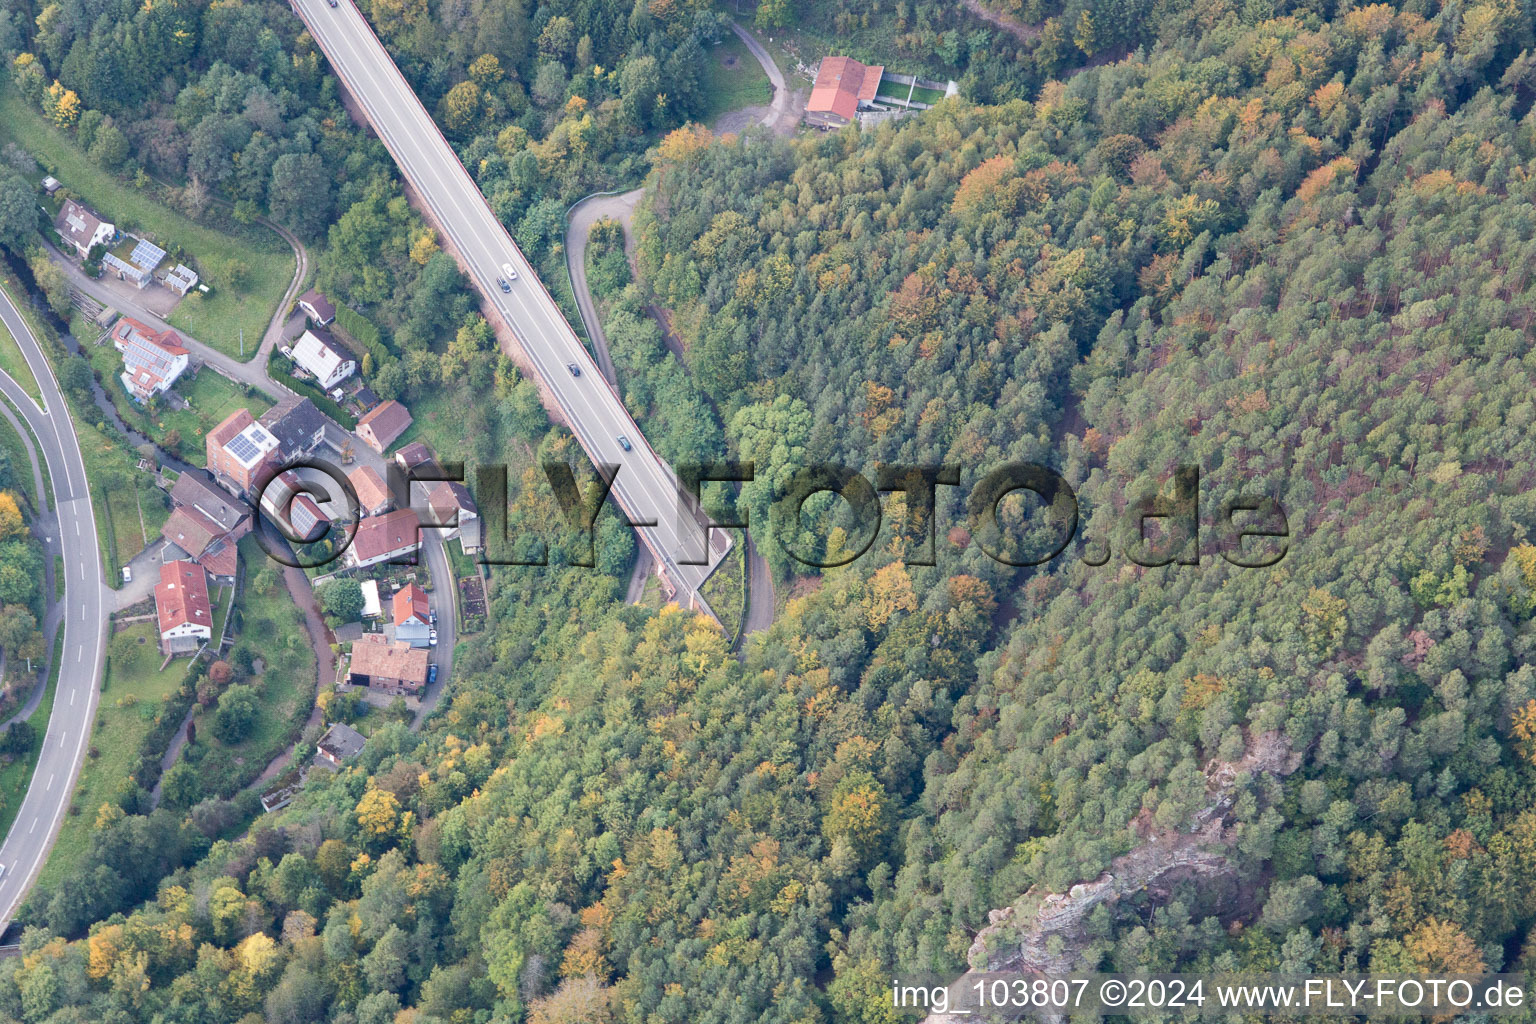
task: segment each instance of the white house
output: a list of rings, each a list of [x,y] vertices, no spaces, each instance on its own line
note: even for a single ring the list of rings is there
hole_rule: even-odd
[[[125,386],[135,399],[141,402],[168,389],[189,365],[189,351],[180,344],[181,338],[173,331],[156,332],[145,324],[131,318],[122,317],[111,331],[114,346],[123,356],[124,370],[120,377]]]
[[[88,208],[72,199],[68,199],[63,204],[54,224],[62,238],[74,248],[81,259],[86,258],[94,245],[109,245],[116,235],[115,225],[102,219]]]
[[[393,615],[396,640],[408,643],[413,647],[422,648],[429,646],[431,628],[429,598],[425,591],[412,581],[395,594],[393,600]]]
[[[320,326],[329,325],[336,317],[336,308],[324,295],[317,290],[310,290],[298,299],[298,307],[311,319]]]
[[[292,358],[295,364],[313,375],[323,390],[329,390],[354,373],[358,367],[355,361],[342,355],[327,339],[323,339],[313,331],[306,329],[292,347]]]
[[[413,561],[421,543],[421,524],[415,512],[409,509],[401,509],[381,515],[362,519],[356,528],[351,543],[343,557],[348,568],[362,568],[381,563],[399,560]]]
[[[337,722],[331,725],[327,731],[317,744],[317,755],[333,766],[340,766],[344,761],[360,752],[365,744],[365,737],[344,723]]]
[[[164,654],[190,653],[211,639],[212,612],[205,572],[201,566],[191,561],[178,560],[162,563],[159,583],[154,591],[161,648]]]

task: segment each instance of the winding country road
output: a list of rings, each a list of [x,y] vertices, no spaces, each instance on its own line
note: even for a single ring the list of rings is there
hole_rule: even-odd
[[[798,115],[786,125],[782,123],[790,102],[791,94],[782,71],[762,44],[737,22],[732,19],[731,24],[732,29],[756,59],[769,79],[773,92],[767,113],[759,121],[764,127],[777,130],[785,134],[792,132]]]
[[[68,409],[40,345],[9,296],[0,291],[0,318],[18,343],[44,397],[41,409],[10,378],[0,376],[0,387],[17,406],[35,434],[54,486],[55,534],[46,557],[62,554],[65,578],[62,656],[53,708],[32,778],[11,830],[0,847],[0,929],[10,921],[45,860],[68,808],[94,720],[105,654],[106,590],[103,579],[94,516],[83,460]]]
[[[565,256],[580,315],[593,346],[596,361],[609,382],[616,385],[617,379],[604,329],[592,296],[587,275],[585,255],[591,231],[597,222],[611,217],[623,226],[626,252],[632,252],[631,218],[645,191],[642,187],[621,194],[591,196],[574,205],[569,212],[565,243]]]

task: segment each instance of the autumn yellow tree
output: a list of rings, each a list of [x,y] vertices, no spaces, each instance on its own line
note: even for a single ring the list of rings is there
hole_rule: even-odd
[[[591,975],[583,977],[567,979],[554,994],[529,1004],[528,1024],[608,1024],[612,1019],[612,993]]]
[[[1486,967],[1477,946],[1455,922],[1431,917],[1418,926],[1405,941],[1405,949],[1421,970],[1441,975],[1468,974],[1481,974]]]
[[[1536,763],[1536,699],[1531,699],[1516,711],[1512,718],[1511,733],[1519,743],[1521,751],[1529,762]]]
[[[413,816],[411,812],[401,813],[399,802],[395,794],[385,789],[374,788],[366,792],[356,807],[356,818],[364,834],[371,840],[382,841],[408,834]]]
[[[409,255],[412,262],[422,267],[440,250],[436,240],[436,231],[426,226],[415,237],[412,242]]]
[[[656,155],[657,163],[682,163],[708,148],[714,140],[712,132],[700,124],[690,123],[667,134],[657,146]]]
[[[606,980],[611,970],[603,954],[604,939],[601,932],[594,928],[588,927],[580,930],[566,948],[560,970],[561,976],[569,978],[581,978],[591,975],[601,981]]]
[[[492,54],[483,54],[470,63],[468,70],[469,78],[483,89],[488,89],[503,78],[504,72],[497,57]]]
[[[415,26],[427,15],[428,7],[426,0],[373,0],[372,9],[375,23],[381,33],[389,37],[393,37]]]
[[[0,492],[0,539],[5,539],[25,533],[26,529],[22,515],[15,497],[9,492]]]
[[[898,562],[893,562],[876,571],[868,583],[865,599],[863,603],[869,625],[872,630],[880,630],[897,611],[914,611],[918,604],[910,577],[903,565]]]
[[[481,89],[475,82],[466,80],[452,87],[444,98],[444,109],[446,121],[450,130],[456,132],[464,132],[472,128],[479,118],[481,106]]]
[[[849,774],[837,787],[823,821],[823,834],[834,844],[843,839],[848,843],[856,857],[861,861],[878,852],[887,835],[890,825],[890,811],[888,798],[883,786],[866,770]]]
[[[120,924],[111,924],[100,928],[90,936],[87,944],[88,952],[87,975],[94,980],[100,980],[107,977],[124,950],[123,929]]]
[[[1348,623],[1346,602],[1322,589],[1313,588],[1301,604],[1303,616],[1302,631],[1314,656],[1320,659],[1327,657],[1337,650],[1347,634]]]
[[[1097,50],[1097,33],[1092,16],[1088,10],[1084,9],[1081,13],[1074,29],[1073,42],[1085,55],[1092,56]]]
[[[44,101],[44,108],[49,117],[60,127],[72,127],[78,119],[82,109],[80,99],[74,91],[66,88],[56,79],[48,89]]]

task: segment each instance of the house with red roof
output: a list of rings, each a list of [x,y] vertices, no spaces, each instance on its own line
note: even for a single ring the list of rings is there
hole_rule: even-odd
[[[362,568],[387,562],[406,560],[413,562],[421,543],[421,525],[418,516],[410,509],[401,509],[365,518],[357,525],[351,544],[343,555],[346,568]]]
[[[359,437],[375,451],[382,455],[410,426],[413,420],[405,405],[390,399],[371,410],[358,421],[356,431]]]
[[[172,330],[160,332],[132,318],[122,317],[110,332],[114,346],[123,356],[124,369],[119,378],[135,400],[142,402],[168,389],[189,365],[189,352],[181,343],[181,338]]]
[[[159,581],[154,592],[158,628],[162,652],[168,655],[195,652],[201,644],[211,640],[212,612],[205,571],[196,563],[184,559],[162,563]]]
[[[364,517],[377,515],[389,510],[392,504],[392,498],[383,479],[376,470],[367,465],[361,465],[347,475],[358,499],[360,515]]]
[[[252,529],[252,519],[248,507],[220,491],[202,474],[190,469],[180,475],[169,493],[174,507],[160,533],[179,555],[184,555],[199,564],[218,582],[233,582],[238,566],[238,541]]]
[[[393,615],[396,640],[408,643],[413,647],[422,648],[429,646],[431,629],[429,599],[427,593],[412,581],[394,594],[393,601]]]
[[[248,409],[242,408],[230,414],[226,419],[209,431],[205,438],[207,469],[221,485],[237,495],[251,491],[255,485],[269,477],[281,457],[279,440],[252,416]]]
[[[884,70],[884,66],[867,66],[847,56],[827,56],[821,62],[804,117],[805,123],[822,128],[841,128],[853,122],[861,108],[872,107]]]

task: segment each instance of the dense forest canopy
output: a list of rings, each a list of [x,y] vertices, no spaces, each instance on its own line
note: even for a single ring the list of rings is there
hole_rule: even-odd
[[[957,464],[968,486],[940,489],[937,565],[902,563],[918,527],[887,497],[887,532],[851,566],[813,574],[759,530],[785,600],[776,623],[735,653],[707,619],[621,604],[633,542],[613,521],[599,529],[599,567],[497,570],[487,630],[462,644],[449,707],[420,734],[382,728],[354,767],[311,782],[293,807],[232,838],[221,803],[146,815],[103,809],[82,883],[31,902],[21,957],[0,962],[0,1017],[26,1021],[778,1021],[886,1022],[893,971],[958,972],[989,911],[1091,878],[1150,837],[1183,828],[1207,801],[1207,765],[1238,761],[1266,736],[1294,756],[1294,770],[1236,778],[1222,886],[1176,882],[1093,915],[1077,962],[1106,970],[1458,971],[1533,967],[1536,723],[1533,399],[1536,229],[1530,11],[1514,2],[1315,5],[1164,3],[1131,17],[1110,6],[989,6],[1013,18],[1058,23],[1027,43],[939,4],[872,5],[873,30],[918,33],[964,23],[966,95],[879,130],[800,137],[718,136],[688,121],[687,55],[721,29],[714,9],[685,4],[384,4],[370,14],[502,215],[537,260],[556,253],[564,201],[646,166],[647,197],[636,219],[640,283],[613,300],[611,336],[631,407],[669,406],[657,443],[666,455],[715,452],[758,464],[738,503],[761,525],[785,479],[806,462]],[[399,196],[389,165],[346,122],[310,45],[277,4],[11,9],[11,41],[104,117],[178,124],[187,161],[153,168],[174,177],[268,137],[275,153],[318,156],[336,187],[322,281],[379,323],[401,394],[467,379],[463,452],[473,463],[512,459],[510,524],[552,539],[559,514],[536,472],[541,458],[581,459],[477,320],[458,275]],[[1207,552],[1199,564],[1146,568],[1125,559],[1124,510],[1196,465],[1204,514],[1243,492],[1273,496],[1290,514],[1291,546],[1278,566],[1243,570]],[[1111,545],[1106,565],[1085,565],[1081,541],[1048,566],[1019,570],[987,557],[964,526],[974,476],[1014,460],[1061,471],[1081,501],[1082,536]],[[93,92],[90,53],[179,17],[196,60],[165,59],[164,86]],[[686,350],[680,374],[645,315],[646,299],[666,307]],[[242,195],[239,159],[217,187],[277,215],[275,157],[265,196]],[[814,507],[805,534],[831,550],[843,545],[831,505]],[[149,168],[168,132],[126,126],[133,159]],[[217,19],[250,19],[250,43],[221,54]],[[802,0],[783,9],[821,24],[851,12]],[[1020,48],[1013,63],[981,56],[989,39]],[[285,114],[258,133],[263,89]]]

